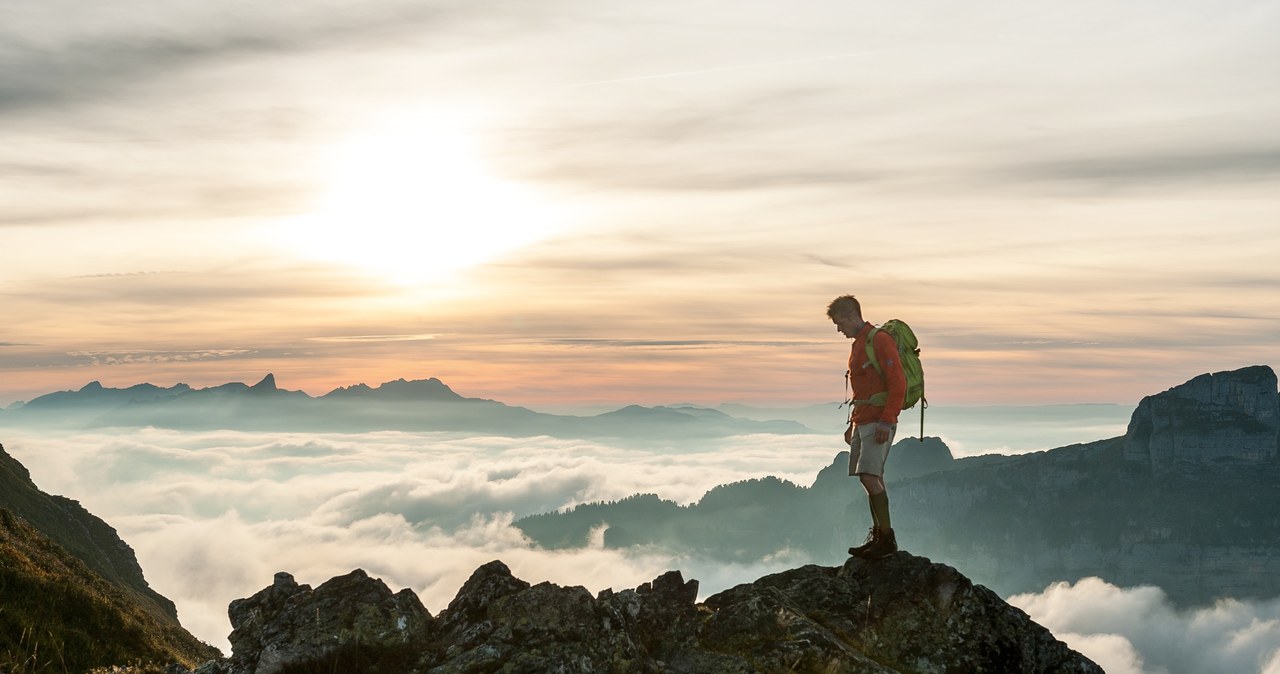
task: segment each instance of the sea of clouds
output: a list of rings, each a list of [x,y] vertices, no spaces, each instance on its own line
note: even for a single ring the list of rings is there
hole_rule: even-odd
[[[524,581],[582,585],[592,591],[633,587],[673,568],[699,580],[702,596],[808,561],[835,566],[841,559],[811,559],[785,548],[754,564],[738,565],[648,551],[604,549],[599,535],[587,549],[553,552],[536,548],[510,523],[521,516],[647,492],[683,503],[694,502],[715,485],[773,475],[807,486],[842,448],[828,436],[741,436],[682,446],[639,446],[549,438],[472,437],[458,434],[390,432],[351,434],[208,432],[132,429],[90,432],[6,432],[4,444],[44,491],[72,497],[116,528],[135,551],[152,587],[177,603],[181,621],[191,632],[229,653],[227,604],[270,585],[274,572],[287,571],[312,587],[359,567],[394,589],[412,588],[434,614],[444,608],[476,566],[500,558]],[[1157,587],[1119,588],[1094,578],[1009,599],[1113,674],[1173,674],[1211,671],[1280,674],[1280,599],[1268,602],[1224,601],[1210,608],[1176,611]]]

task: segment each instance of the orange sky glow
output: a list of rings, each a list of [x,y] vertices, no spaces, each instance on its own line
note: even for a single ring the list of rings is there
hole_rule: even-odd
[[[824,316],[825,304],[838,294],[858,294],[870,321],[905,318],[919,333],[932,405],[1111,402],[1129,404],[1204,372],[1277,362],[1280,347],[1280,97],[1274,79],[1280,11],[1272,4],[1221,10],[1209,4],[1064,7],[1050,20],[1017,3],[992,3],[945,19],[917,4],[889,7],[842,3],[781,11],[766,4],[660,3],[613,11],[571,0],[549,7],[461,7],[425,13],[392,1],[367,12],[335,4],[301,13],[250,4],[162,9],[129,3],[70,22],[34,6],[0,27],[0,148],[0,406],[99,380],[106,386],[252,383],[273,372],[280,386],[316,395],[350,384],[438,377],[464,395],[534,406],[741,402],[793,406],[839,399],[847,345]]]

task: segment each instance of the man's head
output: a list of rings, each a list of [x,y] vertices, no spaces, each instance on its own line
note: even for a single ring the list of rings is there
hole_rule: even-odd
[[[853,295],[843,295],[835,299],[828,305],[827,314],[841,334],[850,338],[854,338],[866,323],[862,318],[860,304]]]

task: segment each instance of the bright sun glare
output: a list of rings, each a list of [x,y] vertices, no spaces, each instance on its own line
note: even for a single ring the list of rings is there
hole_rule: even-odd
[[[286,245],[305,257],[354,267],[401,284],[449,280],[454,274],[549,236],[555,232],[555,219],[550,207],[534,198],[524,187],[495,178],[479,160],[468,133],[433,116],[408,114],[381,120],[373,129],[350,138],[335,147],[328,161],[327,188],[312,212],[285,225]]]

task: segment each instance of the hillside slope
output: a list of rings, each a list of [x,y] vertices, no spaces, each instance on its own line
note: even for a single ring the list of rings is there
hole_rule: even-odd
[[[39,672],[81,672],[93,667],[139,663],[195,665],[217,655],[216,650],[192,637],[175,622],[157,617],[153,607],[139,605],[135,595],[98,575],[77,558],[8,509],[0,508],[0,586],[4,603],[0,604],[0,671]]]

